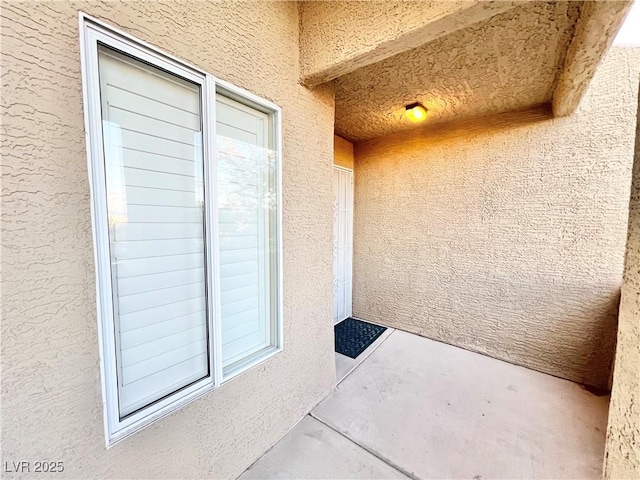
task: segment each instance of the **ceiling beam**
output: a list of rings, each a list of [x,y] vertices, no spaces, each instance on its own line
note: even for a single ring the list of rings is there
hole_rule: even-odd
[[[521,1],[452,0],[441,2],[312,2],[303,2],[300,8],[301,20],[300,39],[301,45],[300,58],[302,82],[308,86],[315,86],[332,80],[358,69],[420,46],[436,39],[490,18],[517,6]]]
[[[571,42],[567,51],[563,68],[559,74],[552,101],[552,109],[554,117],[563,117],[572,114],[577,108],[593,76],[598,65],[611,45],[634,0],[592,0],[584,2]]]

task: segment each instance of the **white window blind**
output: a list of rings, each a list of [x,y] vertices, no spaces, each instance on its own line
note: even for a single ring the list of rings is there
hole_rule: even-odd
[[[275,178],[274,158],[268,147],[268,115],[218,94],[216,107],[217,129],[217,152],[219,226],[220,244],[220,270],[222,333],[222,359],[225,368],[232,368],[234,363],[242,360],[270,345],[271,339],[272,302],[270,289],[273,257],[273,225],[275,218],[275,203],[272,197]]]
[[[98,54],[102,115],[113,298],[115,316],[120,412],[123,417],[172,392],[208,375],[203,203],[204,199],[202,139],[199,86],[101,46]]]

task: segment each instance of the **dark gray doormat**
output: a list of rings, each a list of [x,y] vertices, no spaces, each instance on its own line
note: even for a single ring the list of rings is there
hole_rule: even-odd
[[[387,328],[351,318],[348,318],[334,326],[335,340],[335,351],[339,353],[355,359],[359,355],[379,337]]]

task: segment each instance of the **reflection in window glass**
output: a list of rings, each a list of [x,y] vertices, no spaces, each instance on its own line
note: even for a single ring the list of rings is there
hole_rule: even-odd
[[[226,373],[275,343],[274,333],[275,307],[276,241],[277,189],[275,155],[270,148],[270,119],[268,115],[218,94],[217,101],[217,138],[218,198],[222,335],[222,349],[223,365]]]
[[[204,254],[202,125],[200,107],[200,87],[175,76],[101,46],[98,53],[104,148],[113,298],[116,328],[118,391],[121,418],[193,382],[209,375]]]

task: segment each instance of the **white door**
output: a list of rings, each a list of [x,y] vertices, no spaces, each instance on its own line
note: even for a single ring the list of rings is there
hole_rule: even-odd
[[[334,271],[334,323],[337,323],[352,315],[352,266],[353,244],[353,174],[352,170],[334,166],[333,180],[334,200],[334,238],[333,249]]]

